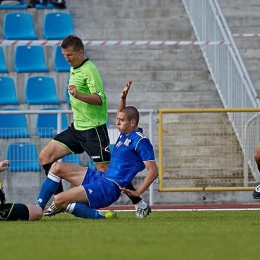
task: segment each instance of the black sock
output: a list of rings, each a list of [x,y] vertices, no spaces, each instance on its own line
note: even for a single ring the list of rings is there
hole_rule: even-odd
[[[53,163],[54,162],[43,165],[41,166],[43,167],[45,171],[45,175],[47,176]],[[54,194],[55,195],[59,194],[59,193],[63,192],[63,186],[61,181],[59,184],[59,186],[57,190]]]
[[[139,202],[143,199],[140,197],[135,197],[129,196],[127,195],[132,202],[134,204],[140,203]],[[132,184],[131,182],[126,188],[130,190],[131,190],[135,191],[136,190]]]
[[[257,164],[257,167],[260,173],[260,164]]]

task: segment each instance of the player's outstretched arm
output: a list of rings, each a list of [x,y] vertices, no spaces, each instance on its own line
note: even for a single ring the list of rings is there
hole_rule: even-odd
[[[121,111],[122,109],[126,107],[126,98],[128,94],[128,92],[132,83],[132,80],[129,80],[126,84],[120,96],[120,101],[118,105],[117,113]]]
[[[137,190],[131,190],[124,188],[120,188],[122,192],[129,196],[136,197],[138,197],[142,195],[149,187],[158,176],[158,169],[157,165],[155,161],[146,161],[148,162],[144,162],[148,171],[148,172],[144,180],[141,184]]]

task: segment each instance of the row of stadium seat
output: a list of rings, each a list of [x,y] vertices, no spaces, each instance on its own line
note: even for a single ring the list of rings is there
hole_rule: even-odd
[[[27,4],[26,4],[24,0],[11,1],[5,0],[6,1],[1,1],[0,7],[0,11],[2,9],[25,9],[29,8]],[[49,1],[39,1],[39,3],[36,3],[35,8],[38,9],[53,9],[62,8],[66,8],[66,6],[62,5],[53,4]],[[30,8],[32,7],[31,5]]]
[[[31,105],[58,105],[62,102],[58,99],[56,86],[55,82],[53,78],[49,76],[29,76],[25,84],[25,100],[26,104]],[[17,97],[16,89],[13,78],[5,76],[0,76],[0,87],[1,91],[0,100],[0,105],[19,105],[20,103]],[[64,87],[65,94],[64,99],[66,103],[70,104],[68,91],[66,87]]]
[[[3,22],[3,35],[4,39],[9,40],[36,40],[39,38],[35,30],[34,22],[32,14],[28,12],[11,12],[5,14]],[[65,38],[68,34],[74,34],[74,30],[73,19],[71,14],[66,12],[50,12],[45,14],[43,24],[42,33],[44,39],[49,40],[61,40]]]
[[[27,142],[22,141],[18,142],[12,142],[8,144],[6,151],[6,156],[5,158],[9,160],[11,163],[7,170],[10,172],[37,171],[41,171],[43,169],[42,168],[39,163],[38,158],[38,153],[36,145],[32,142]],[[79,154],[71,154],[62,158],[61,161],[64,162],[72,163],[74,164],[81,165],[80,158]],[[88,157],[88,167],[94,170],[96,170],[96,168],[95,164],[92,159]],[[110,146],[111,153],[112,151],[114,146],[112,143]]]
[[[35,46],[16,46],[14,54],[14,70],[19,73],[42,72],[49,72],[49,69],[47,65],[44,50],[42,46]],[[54,52],[54,70],[58,72],[69,72],[70,68],[69,63],[65,59],[62,53],[60,45],[55,47]],[[0,73],[8,73],[9,69],[7,68],[5,60],[5,56],[2,48],[0,46]]]
[[[8,144],[6,151],[6,156],[5,158],[9,160],[11,163],[7,170],[10,172],[37,171],[41,171],[43,169],[42,168],[39,163],[38,158],[38,153],[36,145],[32,142],[26,142],[20,141],[22,142],[12,142]],[[61,159],[63,162],[67,162],[76,164],[80,165],[80,158],[78,154],[71,154],[67,156],[66,156]],[[91,162],[90,164],[89,162],[89,167],[92,167],[93,162]]]
[[[20,109],[12,108],[6,108],[0,110],[1,111],[10,111],[17,112],[21,111],[21,113],[16,113],[0,114],[0,138],[4,139],[15,138],[30,138],[31,134],[28,126],[27,119],[26,115]],[[57,114],[48,114],[48,110],[63,110],[60,108],[54,107],[56,108],[43,108],[40,110],[45,110],[47,114],[36,114],[36,128],[35,133],[37,137],[44,138],[53,138],[57,133],[57,128],[58,118]],[[66,114],[63,113],[61,116],[61,130],[65,130],[68,126],[68,122]]]

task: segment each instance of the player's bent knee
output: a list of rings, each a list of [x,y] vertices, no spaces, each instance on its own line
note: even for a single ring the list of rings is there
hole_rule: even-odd
[[[63,172],[63,168],[62,163],[58,162],[54,162],[51,167],[50,171],[54,174],[58,176]]]
[[[42,211],[41,207],[34,205],[27,205],[27,207],[29,211],[29,220],[31,221],[35,220],[39,220],[41,219],[43,215],[43,211]]]
[[[57,208],[64,211],[65,210],[66,210],[68,203],[65,203],[62,197],[62,195],[58,194],[54,196],[54,203]]]

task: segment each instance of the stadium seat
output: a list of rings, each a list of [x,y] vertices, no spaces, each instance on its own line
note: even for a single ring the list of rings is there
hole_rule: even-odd
[[[6,139],[9,138],[29,138],[30,136],[27,123],[26,115],[22,113],[16,114],[12,114],[8,113],[10,114],[0,114],[0,138]],[[19,109],[12,108],[8,108],[6,109],[1,109],[0,111],[15,111],[19,112]]]
[[[70,70],[70,65],[66,60],[62,53],[61,48],[61,46],[57,46],[55,50],[54,61],[54,69],[58,72],[69,72]]]
[[[8,73],[8,68],[6,66],[4,53],[2,48],[0,45],[0,73]]]
[[[35,144],[34,144],[30,142],[14,142],[12,143],[11,143],[7,146],[6,157],[10,162],[10,166],[8,167],[8,171],[12,172],[31,171],[41,171],[41,166],[39,165],[38,158],[37,148],[36,148]]]
[[[89,168],[93,170],[97,170],[96,165],[93,160],[89,157],[87,158],[89,158],[88,163],[88,168]]]
[[[57,114],[39,114],[37,115],[36,126],[36,135],[42,138],[53,138],[57,133],[58,126],[57,128],[58,117]],[[68,126],[68,123],[66,114],[62,114],[62,121],[61,130],[65,130]],[[60,110],[62,109],[56,108],[45,108],[41,110]]]
[[[70,100],[69,93],[67,88],[65,88],[65,99],[66,103],[70,104]]]
[[[9,13],[6,13],[4,18],[3,27],[3,33],[4,39],[11,40],[34,40],[38,39],[38,37],[35,32],[33,18],[31,14],[26,12],[13,12]]]
[[[56,104],[60,104],[60,101],[57,96],[56,86],[53,78],[48,76],[32,76],[27,78],[27,80],[25,88],[25,100],[27,104],[32,105],[39,105]]]
[[[74,35],[74,28],[72,16],[70,13],[62,12],[51,12],[45,14],[43,26],[43,37],[48,40],[62,40],[70,34]]]
[[[17,98],[15,85],[13,79],[14,78],[0,76],[0,87],[1,91],[0,100],[0,105],[19,105],[19,102]]]
[[[45,56],[44,51],[42,46],[17,46],[15,50],[14,59],[14,68],[16,72],[48,72],[49,70],[46,64]]]
[[[64,162],[71,163],[75,164],[80,165],[80,161],[79,154],[72,154],[68,155],[62,158],[61,161]]]
[[[19,0],[15,1],[2,1],[0,5],[0,9],[27,9],[27,4],[24,3],[24,0]]]

